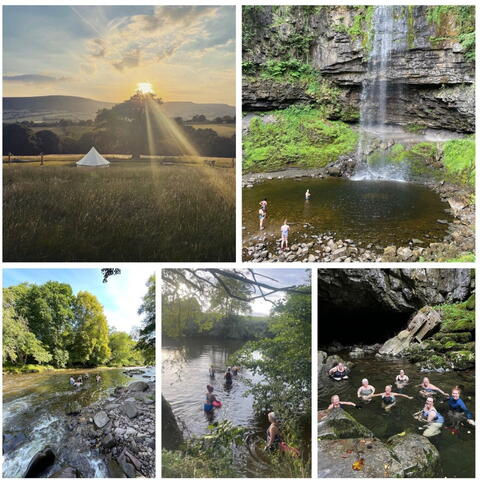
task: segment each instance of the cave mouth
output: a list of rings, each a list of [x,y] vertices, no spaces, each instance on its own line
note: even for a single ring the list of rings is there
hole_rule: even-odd
[[[330,304],[323,304],[319,298],[318,311],[318,347],[326,349],[333,343],[338,343],[345,346],[360,345],[369,345],[377,343],[383,343],[394,336],[407,327],[408,323],[412,316],[413,312],[399,312],[377,305],[371,305],[367,308],[351,308],[347,305],[343,307]]]

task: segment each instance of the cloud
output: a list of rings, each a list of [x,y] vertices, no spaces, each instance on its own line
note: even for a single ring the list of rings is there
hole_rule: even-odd
[[[19,75],[3,75],[3,81],[8,83],[33,84],[48,84],[52,83],[63,82],[69,80],[67,77],[55,77],[47,75],[35,74],[21,74]]]
[[[140,62],[140,49],[138,48],[131,51],[124,53],[120,61],[112,63],[112,64],[117,70],[122,71],[126,68],[132,68],[138,66]]]
[[[87,74],[90,75],[94,73],[95,73],[96,69],[94,65],[92,64],[88,64],[82,63],[79,67],[82,72]]]

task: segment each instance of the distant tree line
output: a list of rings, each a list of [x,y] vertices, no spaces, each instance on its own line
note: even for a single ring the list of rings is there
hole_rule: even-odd
[[[40,285],[24,283],[3,289],[3,358],[4,366],[23,366],[27,364],[51,365],[57,368],[74,367],[94,367],[102,365],[118,366],[143,365],[148,360],[152,360],[152,353],[148,341],[151,335],[146,335],[142,328],[138,333],[138,338],[133,338],[127,333],[109,329],[103,307],[94,295],[83,290],[74,296],[70,285],[54,281],[50,281]],[[145,312],[151,308],[145,304],[148,292],[140,309]],[[143,320],[148,324],[152,320],[147,318]],[[147,345],[141,343],[147,341]]]
[[[3,154],[25,155],[52,154],[85,154],[93,146],[102,153],[144,155],[148,154],[171,156],[182,154],[178,140],[168,128],[154,128],[152,138],[147,135],[152,131],[147,121],[146,108],[147,96],[137,93],[128,100],[109,109],[100,110],[97,114],[90,131],[85,132],[78,139],[64,134],[60,136],[47,128],[34,132],[29,122],[3,124]],[[180,132],[193,146],[200,156],[225,157],[235,157],[235,136],[225,137],[218,135],[216,131],[210,128],[195,128],[178,119],[174,123]],[[199,123],[208,123],[203,115],[193,117]],[[161,100],[151,95],[151,101],[160,106]],[[223,123],[234,117],[217,118]],[[64,121],[57,126],[68,126],[68,121]]]

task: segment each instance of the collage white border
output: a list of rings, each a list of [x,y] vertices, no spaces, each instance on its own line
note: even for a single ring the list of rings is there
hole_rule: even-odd
[[[471,268],[476,268],[478,262],[461,264],[441,263],[373,263],[353,262],[347,265],[338,262],[313,264],[298,262],[284,264],[276,263],[261,264],[241,261],[242,232],[241,223],[242,219],[241,210],[241,121],[242,117],[241,106],[241,5],[367,5],[400,4],[400,2],[392,2],[373,0],[321,1],[307,0],[298,2],[293,0],[236,1],[228,0],[222,1],[201,0],[197,2],[176,0],[168,1],[147,1],[138,2],[142,5],[226,5],[236,6],[236,114],[237,121],[236,152],[236,189],[237,199],[236,222],[236,263],[210,263],[202,265],[219,268],[296,268],[312,270],[312,420],[312,478],[317,478],[316,419],[317,391],[317,337],[318,333],[317,290],[317,268]],[[72,263],[62,262],[56,263],[16,262],[2,263],[2,275],[0,275],[0,286],[3,286],[3,268],[99,268],[112,267],[150,270],[156,272],[157,282],[157,322],[161,317],[161,268],[183,268],[201,265],[198,263],[173,263],[169,262],[135,263],[88,262],[84,263]],[[159,403],[161,396],[161,330],[160,328],[156,346],[157,360],[157,374],[156,393],[157,397],[156,422],[156,478],[161,478],[161,407]],[[36,3],[26,0],[2,0],[1,5],[82,5],[131,5],[137,2],[121,0],[90,1],[86,0],[70,1],[49,0]],[[447,0],[449,1],[433,0],[425,1],[411,0],[401,5],[475,5],[474,1]],[[480,88],[476,88],[476,131],[478,132],[479,118]],[[478,435],[476,435],[476,476],[479,471],[480,449],[478,445]],[[476,385],[476,412],[480,412],[480,399],[478,395],[478,385]],[[479,26],[480,5],[477,5],[476,20],[476,32]],[[3,36],[0,36],[2,44],[0,50],[0,60],[3,60]],[[0,233],[3,228],[3,213],[0,213]],[[0,23],[3,27],[3,7],[0,12]],[[479,174],[476,178],[476,193],[480,183]],[[476,368],[477,372],[480,364],[477,350]],[[476,57],[479,58],[480,48],[477,41]],[[478,165],[480,155],[477,147],[476,160]],[[478,232],[479,220],[477,214],[476,225]],[[0,379],[0,389],[4,384]],[[0,415],[2,412],[2,406],[0,401]],[[476,253],[478,258],[478,246],[476,246]],[[3,179],[3,170],[0,178]]]

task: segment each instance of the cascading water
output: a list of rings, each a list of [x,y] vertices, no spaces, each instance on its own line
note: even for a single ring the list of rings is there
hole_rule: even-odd
[[[390,98],[400,95],[402,87],[401,81],[393,81],[388,77],[392,61],[392,54],[407,50],[407,17],[405,7],[399,6],[376,6],[373,15],[373,35],[372,48],[368,62],[367,75],[363,81],[360,99],[360,137],[357,152],[357,168],[352,180],[376,179],[404,181],[407,173],[404,165],[393,165],[386,157],[386,148],[389,140],[386,126],[388,121],[387,116],[387,103]]]

